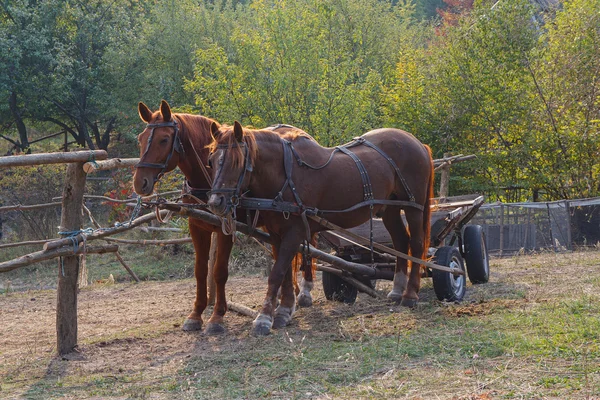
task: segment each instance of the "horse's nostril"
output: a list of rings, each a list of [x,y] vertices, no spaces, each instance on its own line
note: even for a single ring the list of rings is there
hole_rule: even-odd
[[[145,190],[148,186],[149,181],[147,180],[149,179],[145,178],[143,180],[142,189]]]

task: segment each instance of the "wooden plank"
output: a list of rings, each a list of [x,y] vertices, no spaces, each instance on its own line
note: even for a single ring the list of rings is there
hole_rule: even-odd
[[[140,158],[129,158],[125,159],[117,158],[93,162],[86,162],[83,166],[84,171],[89,174],[94,172],[122,168],[126,168],[135,166],[139,162]]]
[[[15,259],[0,263],[0,273],[5,272],[24,267],[47,260],[63,256],[74,255],[73,247],[61,247],[63,248],[56,249],[49,252],[40,251],[24,255]],[[77,249],[77,254],[81,254],[84,252],[88,254],[100,254],[114,252],[118,251],[118,245],[113,244],[99,246],[87,245],[85,247],[81,246]]]
[[[63,204],[60,202],[53,202],[49,203],[30,205],[20,205],[22,204],[7,206],[0,207],[0,212],[19,211],[28,211],[38,209],[57,207]]]
[[[132,221],[131,223],[101,231],[98,231],[85,236],[85,240],[89,241],[106,237],[132,229],[142,224],[150,221],[156,219],[156,213],[149,213]],[[59,239],[46,243],[43,248],[45,252],[59,247],[72,245],[76,243],[80,243],[84,240],[84,235],[80,234],[70,238]],[[165,216],[169,211],[162,210],[160,215]]]
[[[87,151],[65,152],[31,154],[27,155],[9,156],[0,157],[0,168],[23,166],[28,166],[50,164],[73,163],[81,163],[93,160],[104,160],[109,156],[105,150],[89,150]]]

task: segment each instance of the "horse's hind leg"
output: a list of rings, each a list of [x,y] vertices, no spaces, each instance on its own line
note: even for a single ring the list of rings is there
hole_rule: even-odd
[[[223,322],[223,318],[227,310],[227,305],[225,291],[225,287],[228,277],[228,264],[229,258],[233,245],[233,241],[231,236],[218,232],[217,237],[217,252],[213,272],[216,285],[216,291],[215,304],[212,315],[207,324],[206,329],[206,334],[220,334],[225,332],[225,328]]]
[[[425,234],[423,223],[424,216],[422,211],[414,209],[404,211],[407,220],[410,232],[410,247],[411,255],[415,257],[424,258]],[[404,306],[411,307],[415,306],[418,300],[418,293],[420,289],[421,271],[421,265],[417,264],[413,262],[407,287],[403,295],[401,304]]]
[[[299,292],[297,300],[297,305],[300,307],[312,307],[313,302],[311,291],[314,287],[314,278],[316,270],[316,265],[315,261],[311,257],[309,264],[304,266],[303,274],[303,278],[300,284]],[[315,234],[311,240],[311,245],[315,248],[317,242]],[[297,262],[302,257],[297,256],[296,257],[293,262]]]
[[[383,222],[391,237],[395,249],[403,253],[408,254],[409,244],[409,237],[398,207],[387,207],[382,218]],[[400,302],[408,284],[408,261],[397,256],[393,284],[393,289],[388,293],[387,297],[396,302]]]
[[[198,225],[190,218],[189,225],[190,231],[195,251],[195,265],[194,272],[196,280],[196,297],[192,311],[184,322],[182,330],[186,331],[196,331],[202,329],[202,314],[207,305],[207,285],[208,263],[211,236],[211,232]]]

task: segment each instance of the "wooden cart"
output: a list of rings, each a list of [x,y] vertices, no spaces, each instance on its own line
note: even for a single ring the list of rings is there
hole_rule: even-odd
[[[466,273],[461,275],[428,267],[424,268],[424,275],[433,279],[434,290],[439,300],[452,301],[460,301],[466,292],[466,275],[473,284],[488,282],[489,276],[489,261],[482,228],[478,225],[466,225],[476,213],[485,200],[481,195],[463,196],[435,199],[432,205],[430,248],[429,253],[434,263],[465,272],[466,261]],[[327,299],[350,303],[355,302],[358,291],[365,286],[374,288],[374,278],[392,280],[395,263],[395,256],[379,251],[371,252],[369,247],[354,240],[347,234],[336,231],[321,232],[321,236],[334,248],[336,256],[349,262],[373,267],[375,273],[364,274],[360,271],[353,272],[325,267],[321,268],[323,275],[323,288]],[[381,219],[373,219],[373,241],[391,247],[391,239]],[[370,234],[370,222],[347,230],[366,239]],[[354,285],[357,280],[363,285]]]

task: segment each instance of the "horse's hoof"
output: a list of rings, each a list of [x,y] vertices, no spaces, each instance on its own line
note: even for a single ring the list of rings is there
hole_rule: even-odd
[[[253,322],[253,329],[252,333],[257,336],[266,336],[270,334],[271,328],[273,324],[271,317],[264,314],[259,314]]]
[[[392,291],[388,293],[387,298],[390,300],[396,302],[394,303],[399,303],[403,300],[402,298],[402,294],[394,291],[392,289]]]
[[[400,304],[405,307],[412,308],[413,308],[417,305],[418,299],[406,298],[402,298],[402,300]]]
[[[198,331],[202,329],[202,321],[200,320],[191,319],[187,318],[184,322],[182,329],[184,331]]]
[[[225,327],[221,324],[215,323],[208,323],[206,326],[205,333],[208,335],[214,336],[224,334],[226,331]]]
[[[300,307],[311,307],[313,303],[312,297],[309,295],[305,295],[302,293],[298,296],[297,301],[297,306]]]
[[[275,329],[279,329],[284,327],[290,324],[291,320],[291,317],[286,315],[281,314],[277,314],[274,319],[272,328]]]
[[[270,334],[271,332],[270,326],[262,324],[260,325],[254,325],[252,332],[254,336],[266,336]]]

